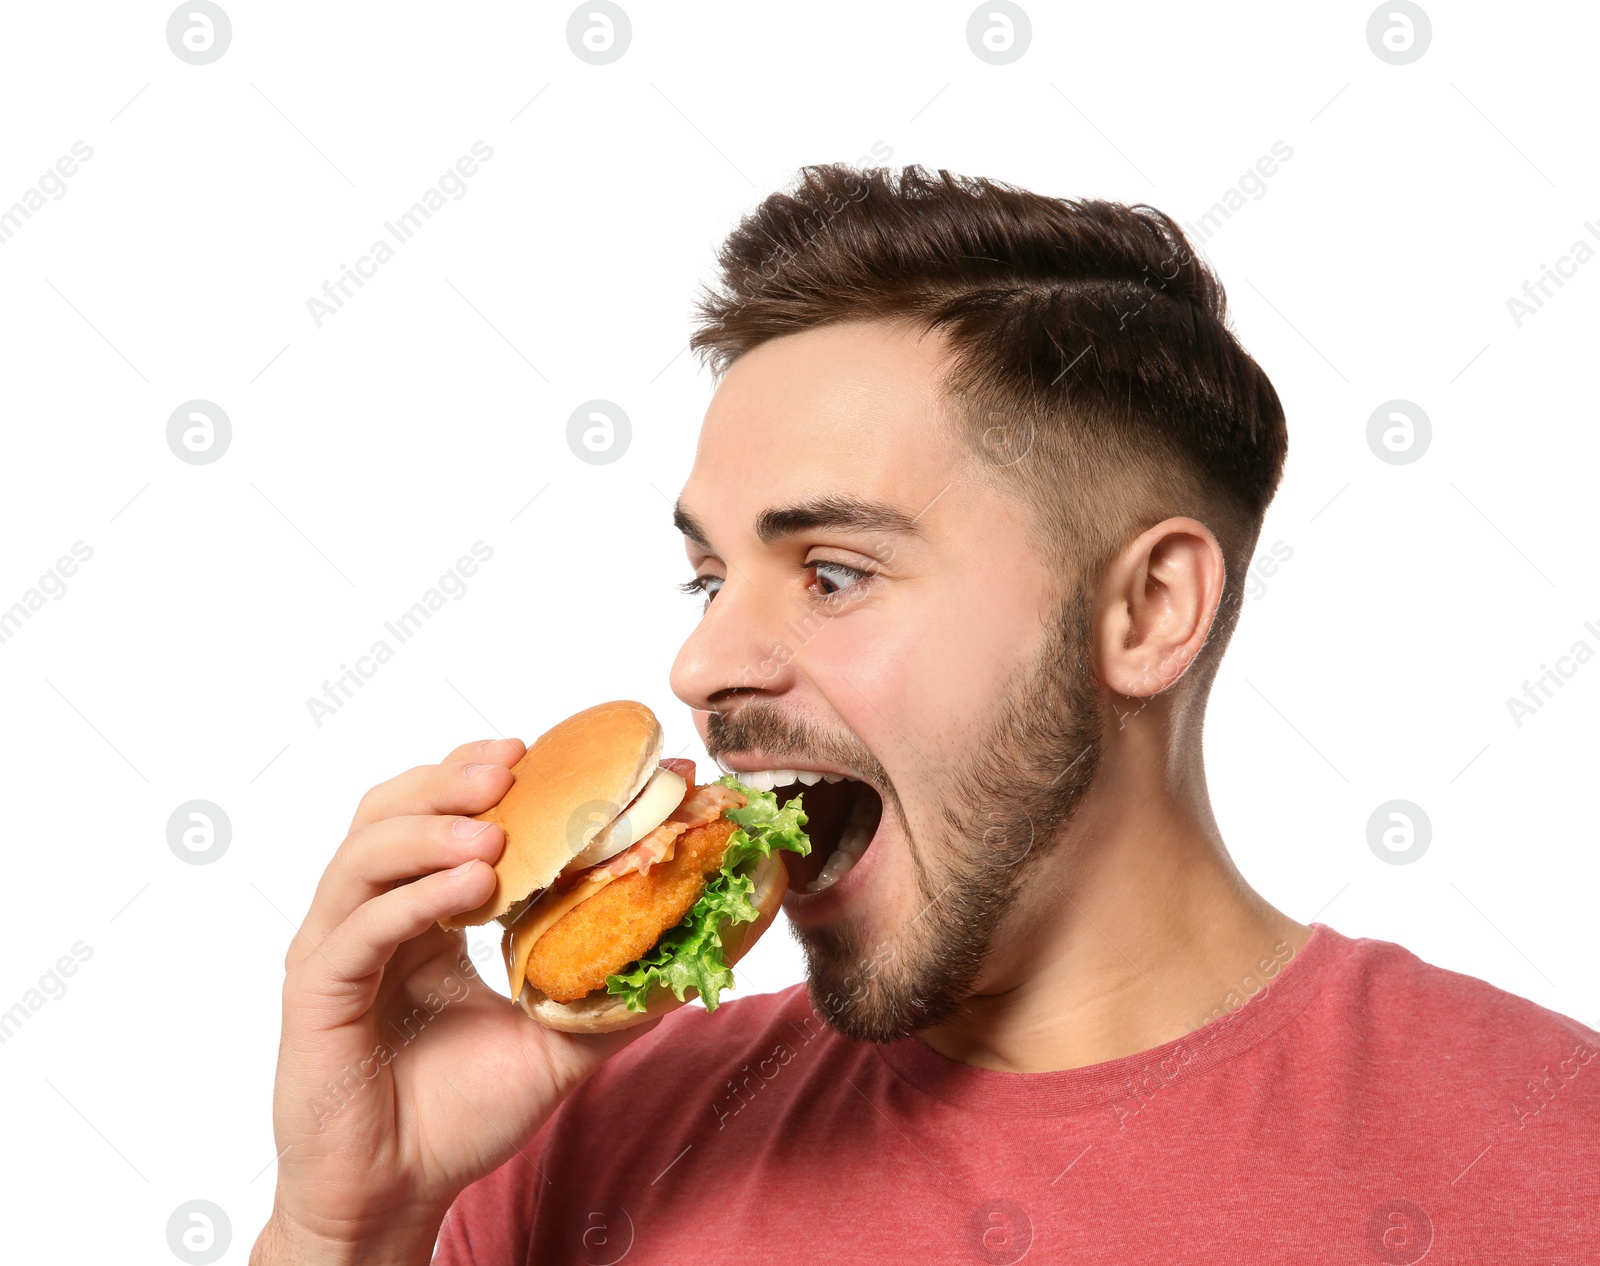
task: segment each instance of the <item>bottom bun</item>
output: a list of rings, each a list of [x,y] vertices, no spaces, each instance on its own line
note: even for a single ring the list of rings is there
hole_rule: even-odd
[[[518,1001],[528,1015],[546,1028],[573,1033],[608,1033],[648,1023],[682,1007],[697,991],[690,989],[681,1001],[668,989],[658,985],[648,996],[646,1011],[630,1011],[621,996],[608,993],[603,987],[567,1004],[554,1001],[530,984],[525,984]],[[751,898],[760,914],[754,922],[733,924],[722,931],[724,959],[731,968],[771,925],[781,905],[789,881],[783,860],[774,856],[764,859],[751,874],[754,888]]]

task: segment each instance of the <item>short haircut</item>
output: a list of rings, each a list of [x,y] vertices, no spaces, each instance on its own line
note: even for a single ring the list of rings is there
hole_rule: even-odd
[[[881,319],[944,335],[949,354],[945,388],[972,451],[1001,478],[1015,479],[1032,507],[1040,543],[1081,588],[1135,535],[1172,514],[1189,515],[1208,525],[1224,552],[1228,580],[1197,675],[1206,687],[1236,624],[1249,559],[1282,473],[1288,439],[1280,400],[1267,377],[1228,328],[1225,291],[1170,217],[1150,206],[1053,198],[997,181],[908,166],[899,171],[830,164],[802,167],[790,190],[770,195],[740,221],[718,251],[719,277],[700,295],[691,345],[720,377],[742,354],[771,339],[840,321]]]

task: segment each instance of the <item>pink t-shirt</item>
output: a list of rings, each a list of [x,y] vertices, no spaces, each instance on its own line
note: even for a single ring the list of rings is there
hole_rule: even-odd
[[[1600,1263],[1600,1034],[1471,977],[1429,966],[1401,947],[1315,925],[1307,942],[1244,1005],[1177,1040],[1130,1057],[1067,1071],[1019,1075],[951,1062],[914,1037],[881,1047],[838,1037],[815,1016],[802,987],[728,1002],[714,1014],[686,1007],[609,1062],[565,1103],[519,1155],[460,1195],[442,1228],[435,1261],[445,1266],[580,1263],[974,1262],[1349,1263]]]

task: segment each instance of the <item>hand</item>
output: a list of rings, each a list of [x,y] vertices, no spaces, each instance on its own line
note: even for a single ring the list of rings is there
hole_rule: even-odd
[[[274,1095],[274,1134],[280,1154],[274,1212],[250,1259],[255,1266],[273,1262],[428,1262],[442,1218],[461,1189],[494,1170],[530,1140],[557,1105],[603,1061],[649,1027],[601,1036],[577,1036],[546,1030],[476,975],[462,931],[445,932],[435,920],[481,906],[494,889],[493,864],[505,846],[501,828],[466,817],[494,806],[513,783],[509,770],[526,750],[516,738],[464,744],[438,765],[417,767],[372,788],[361,800],[347,836],[322,876],[307,918],[286,954],[282,1033]]]

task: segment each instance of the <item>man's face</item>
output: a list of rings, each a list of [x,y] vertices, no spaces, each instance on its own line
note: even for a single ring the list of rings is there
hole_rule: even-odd
[[[1097,756],[1096,699],[1084,649],[1087,614],[1075,591],[1029,544],[1025,507],[963,439],[939,388],[939,338],[866,322],[823,327],[765,343],[740,358],[725,376],[707,412],[692,473],[679,501],[690,566],[710,596],[702,619],[673,665],[673,690],[692,707],[709,753],[733,771],[796,770],[846,775],[844,781],[780,789],[780,801],[803,792],[814,854],[790,865],[786,912],[807,954],[812,1003],[847,1034],[887,1041],[951,1015],[1008,932],[1016,884],[1088,784]]]

